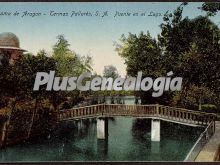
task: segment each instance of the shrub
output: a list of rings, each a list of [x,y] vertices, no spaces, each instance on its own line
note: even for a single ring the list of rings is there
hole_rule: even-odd
[[[217,111],[217,106],[212,104],[203,104],[201,108],[202,108],[202,111],[210,113],[216,113]]]
[[[199,108],[199,104],[200,102],[205,105],[218,105],[218,100],[216,94],[209,88],[204,86],[200,86],[200,87],[193,84],[187,87],[184,87],[182,91],[178,92],[175,93],[172,100],[172,105],[175,106],[179,106],[190,109],[198,110]]]

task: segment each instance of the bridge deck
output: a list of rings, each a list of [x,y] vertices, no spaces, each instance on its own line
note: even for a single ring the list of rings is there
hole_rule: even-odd
[[[151,105],[133,105],[111,104],[96,104],[98,105],[93,105],[84,107],[74,108],[66,110],[60,111],[59,118],[60,121],[72,120],[89,118],[100,117],[106,117],[121,116],[143,118],[159,118],[166,121],[169,121],[186,125],[195,126],[205,126],[216,118],[216,115],[211,113],[207,113],[195,111],[179,108],[159,105],[155,104]]]

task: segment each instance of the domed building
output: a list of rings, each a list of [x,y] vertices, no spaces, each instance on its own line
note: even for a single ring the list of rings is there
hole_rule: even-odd
[[[9,32],[5,32],[0,34],[0,65],[8,65],[6,64],[14,65],[16,61],[20,58],[25,50],[20,48],[20,44],[19,39],[15,34]]]

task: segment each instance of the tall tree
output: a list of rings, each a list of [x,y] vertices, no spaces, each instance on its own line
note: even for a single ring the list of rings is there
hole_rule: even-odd
[[[165,23],[162,23],[161,26],[162,31],[159,37],[160,44],[164,52],[164,59],[167,69],[175,71],[179,75],[183,76],[185,81],[184,82],[185,84],[189,84],[193,83],[198,86],[205,85],[213,89],[219,89],[219,86],[215,85],[219,84],[220,74],[219,64],[220,58],[220,31],[217,25],[215,25],[208,17],[199,16],[193,19],[186,18],[182,18],[183,6],[179,6],[173,13],[164,15]]]
[[[146,33],[148,34],[144,34],[144,32],[142,32],[138,35],[129,33],[128,37],[125,37],[125,35],[122,35],[119,43],[116,44],[116,50],[118,53],[125,61],[126,66],[127,74],[132,76],[136,76],[138,71],[142,71],[143,72],[143,76],[150,76],[155,77],[160,76],[163,71],[163,68],[161,64],[161,50],[156,40],[151,37],[149,32]]]
[[[118,71],[116,67],[112,65],[107,65],[109,66],[104,66],[103,75],[105,77],[110,77],[114,79],[118,77],[119,77]]]
[[[135,76],[139,70],[144,72],[143,76],[158,77],[162,75],[164,76],[167,72],[172,71],[177,75],[183,77],[183,84],[184,92],[192,88],[192,84],[198,89],[202,89],[204,88],[215,93],[220,90],[220,31],[217,25],[210,20],[207,16],[199,16],[193,19],[190,19],[182,16],[184,7],[188,3],[183,3],[173,12],[167,12],[163,18],[164,22],[160,25],[161,29],[161,33],[158,37],[158,40],[152,39],[149,33],[145,34],[142,33],[138,36],[134,34],[129,34],[128,37],[122,36],[121,43],[116,45],[116,49],[119,55],[125,59],[125,63],[127,66],[127,71],[128,75]],[[161,100],[153,98],[149,94],[149,92],[140,92],[138,93],[144,96],[142,102],[149,103],[155,102],[164,103],[171,103],[172,95],[166,92],[165,96],[161,97]]]
[[[161,76],[164,76],[165,72],[162,61],[162,55],[161,50],[156,40],[152,38],[149,32],[148,31],[146,35],[143,31],[138,35],[129,33],[127,37],[123,34],[120,40],[120,41],[121,42],[116,44],[116,50],[118,53],[125,61],[127,73],[130,77],[131,76],[135,77],[139,71],[142,71],[143,75],[141,76],[145,77],[149,76],[153,78]],[[143,104],[150,103],[154,103],[158,101],[158,99],[152,98],[152,91],[144,92],[139,91],[141,92],[136,92],[136,95],[140,95]]]
[[[89,56],[80,56],[75,53],[75,52],[70,50],[70,45],[63,35],[58,35],[60,36],[57,36],[58,41],[57,42],[54,46],[53,49],[53,53],[52,57],[56,60],[57,69],[60,76],[71,76],[75,75],[77,76],[84,72],[93,70],[92,69],[92,58]]]
[[[207,16],[215,16],[216,15],[219,10],[220,12],[220,3],[218,2],[205,2],[207,3],[203,3],[202,5],[203,6],[198,8],[206,12],[207,14]]]
[[[189,95],[185,92],[190,92],[190,89],[194,89],[194,85],[199,90],[204,88],[211,91],[216,95],[220,88],[220,41],[220,30],[217,25],[210,20],[207,16],[198,16],[190,20],[188,17],[183,18],[182,13],[183,13],[184,5],[180,5],[173,13],[166,13],[164,16],[164,23],[161,24],[161,33],[158,37],[161,47],[164,51],[163,52],[165,64],[165,69],[172,70],[178,74],[178,75],[183,77],[183,86],[184,90],[180,95],[183,102],[188,102],[186,95]],[[197,94],[192,92],[196,91],[195,90],[191,91],[191,96],[196,96]],[[206,97],[207,92],[204,92],[202,97]],[[216,99],[214,99],[212,103],[217,104]]]

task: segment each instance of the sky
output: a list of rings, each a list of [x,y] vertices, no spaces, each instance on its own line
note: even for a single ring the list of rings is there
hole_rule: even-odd
[[[126,67],[123,59],[119,56],[115,50],[114,42],[118,42],[122,34],[126,35],[130,32],[136,34],[140,33],[140,31],[149,32],[154,38],[160,33],[160,29],[159,25],[163,22],[162,16],[148,16],[151,12],[163,14],[167,11],[173,11],[181,3],[173,2],[121,2],[108,2],[102,3],[98,2],[84,3],[80,2],[68,3],[69,2],[61,3],[35,3],[31,2],[19,3],[2,3],[0,5],[0,20],[1,24],[0,28],[0,32],[11,32],[17,35],[20,40],[20,47],[27,50],[35,55],[39,50],[44,49],[50,54],[52,53],[52,47],[57,41],[56,36],[63,34],[70,44],[70,48],[78,54],[81,55],[90,55],[93,59],[93,68],[95,73],[102,74],[105,65],[113,65],[117,68],[120,75],[123,76],[126,74]],[[199,15],[204,15],[205,13],[196,8],[203,3],[192,2],[184,8],[184,17],[187,16],[193,18]],[[93,16],[71,16],[72,11],[79,12],[91,12]],[[135,13],[139,13],[139,16],[115,16],[116,11],[122,13],[126,12]],[[36,17],[26,16],[22,17],[23,13],[27,11],[29,13],[41,13],[41,15]],[[68,16],[50,16],[51,11],[58,13],[68,13]],[[212,18],[214,22],[218,24],[220,21],[220,16],[219,14]],[[103,17],[94,15],[98,11],[102,16],[105,11],[108,11],[108,16]],[[11,16],[3,15],[3,12],[12,12]],[[20,14],[16,16],[12,16],[16,11]],[[145,16],[140,16],[141,13],[145,13]]]

